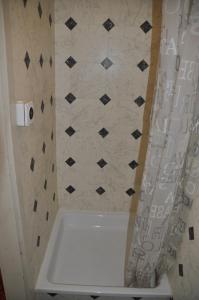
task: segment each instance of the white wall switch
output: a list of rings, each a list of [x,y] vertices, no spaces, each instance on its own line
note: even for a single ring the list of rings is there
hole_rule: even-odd
[[[33,102],[28,102],[18,101],[16,104],[16,122],[17,126],[31,126],[29,125],[33,122],[34,112]]]

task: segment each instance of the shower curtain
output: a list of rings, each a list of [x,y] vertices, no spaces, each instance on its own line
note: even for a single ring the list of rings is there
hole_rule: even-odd
[[[153,287],[157,285],[163,273],[167,272],[175,261],[177,248],[185,228],[186,214],[191,206],[194,195],[198,194],[199,176],[199,95],[198,91],[199,73],[199,0],[167,0],[163,1],[161,43],[160,55],[155,96],[153,104],[148,147],[141,188],[139,205],[135,221],[126,272],[126,285],[136,287]]]

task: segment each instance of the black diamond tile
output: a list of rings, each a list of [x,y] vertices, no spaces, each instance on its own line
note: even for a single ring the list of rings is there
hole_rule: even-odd
[[[137,66],[142,72],[146,69],[147,69],[149,65],[147,63],[145,60],[140,61],[137,65]]]
[[[48,293],[49,296],[54,297],[58,295],[55,293]]]
[[[52,67],[53,62],[52,57],[51,55],[49,61],[50,67]]]
[[[44,185],[44,189],[47,190],[47,180],[45,179]]]
[[[113,64],[113,63],[107,56],[101,63],[101,64],[105,69],[109,69]]]
[[[76,60],[71,56],[64,62],[69,66],[67,67],[71,68],[76,64]]]
[[[41,104],[41,108],[42,114],[44,111],[44,106],[45,108],[44,101],[42,100]]]
[[[44,154],[46,150],[46,146],[45,141],[42,146],[42,151]]]
[[[100,187],[96,189],[96,192],[100,195],[102,195],[105,191],[103,187]]]
[[[42,69],[43,63],[43,57],[41,53],[39,61],[41,67]]]
[[[101,102],[105,105],[112,99],[106,94],[104,94],[100,99]]]
[[[27,1],[28,0],[23,0],[24,7],[26,7]]]
[[[70,167],[75,164],[75,160],[71,157],[69,157],[66,161],[65,160],[66,164],[68,164]]]
[[[54,172],[55,166],[53,162],[52,167],[52,174]]]
[[[134,159],[133,161],[129,163],[129,166],[133,169],[135,169],[138,165],[138,164]]]
[[[54,137],[54,133],[52,129],[51,135],[51,139],[53,142]]]
[[[189,227],[189,240],[194,240],[194,227]]]
[[[65,23],[65,24],[71,31],[77,24],[77,23],[71,16]]]
[[[179,264],[179,276],[183,277],[183,264]]]
[[[33,173],[35,165],[35,161],[33,157],[32,159],[31,157],[30,168]]]
[[[145,103],[145,99],[144,101],[143,97],[140,96],[138,97],[133,101],[140,107]]]
[[[125,192],[130,196],[131,196],[136,192],[131,188],[130,188]]]
[[[72,136],[75,132],[75,131],[71,126],[69,127],[64,131],[70,136]]]
[[[52,17],[50,13],[49,16],[49,22],[51,28],[52,22]]]
[[[97,299],[101,296],[95,296],[91,295],[90,297],[93,299]]]
[[[71,103],[70,104],[76,100],[76,97],[71,93],[70,93],[64,98],[69,102],[67,103]]]
[[[36,244],[38,248],[40,245],[40,236],[38,236],[37,239],[37,243]]]
[[[50,101],[51,106],[53,106],[53,98],[51,94]]]
[[[132,134],[132,136],[135,137],[133,138],[137,140],[142,134],[137,128]]]
[[[115,26],[113,22],[108,18],[103,24],[104,28],[108,31],[109,31]]]
[[[147,21],[145,21],[140,27],[143,31],[145,33],[149,32],[152,28],[151,24]]]
[[[54,202],[56,198],[56,194],[54,193],[53,193],[53,200]]]
[[[49,212],[47,210],[46,215],[46,221],[48,221],[49,217]]]
[[[107,162],[103,159],[100,159],[97,163],[102,169],[106,164],[107,166]]]
[[[73,186],[69,185],[66,189],[67,192],[71,194],[75,191],[75,188]]]
[[[24,61],[26,65],[27,70],[28,69],[30,64],[30,58],[28,53],[27,50],[25,56]]]
[[[98,132],[100,136],[101,135],[104,139],[109,133],[108,130],[105,128],[103,128]]]
[[[33,211],[36,212],[37,210],[37,205],[38,203],[36,199],[34,202]]]
[[[42,8],[40,3],[39,1],[38,7],[38,11],[40,19],[42,16]]]

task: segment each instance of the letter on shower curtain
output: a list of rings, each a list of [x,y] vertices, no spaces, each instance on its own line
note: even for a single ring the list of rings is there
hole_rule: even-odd
[[[185,228],[185,222],[186,208],[191,206],[193,196],[199,184],[199,98],[198,90],[199,74],[199,0],[167,0],[163,1],[161,44],[161,50],[158,71],[157,84],[152,113],[148,148],[141,189],[140,200],[134,227],[126,274],[126,282],[127,286],[144,287],[153,287],[158,284],[160,278],[172,265],[175,260],[177,248]]]

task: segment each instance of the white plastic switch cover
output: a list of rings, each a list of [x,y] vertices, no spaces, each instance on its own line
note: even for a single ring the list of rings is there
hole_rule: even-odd
[[[16,122],[17,126],[31,126],[29,125],[33,122],[34,112],[33,102],[28,102],[18,101],[16,104]]]

